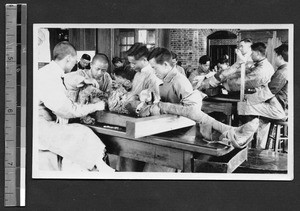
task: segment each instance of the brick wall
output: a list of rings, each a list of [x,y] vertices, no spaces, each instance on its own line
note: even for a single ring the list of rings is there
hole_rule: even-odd
[[[206,55],[207,51],[207,36],[219,30],[220,29],[171,29],[170,32],[170,50],[174,52],[178,55],[178,60],[182,62],[182,66],[186,69],[196,69],[198,66],[198,61],[201,56]],[[239,30],[234,29],[232,30],[226,30],[232,32],[236,34]]]

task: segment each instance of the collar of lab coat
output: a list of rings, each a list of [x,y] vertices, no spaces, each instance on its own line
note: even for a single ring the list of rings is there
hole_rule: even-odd
[[[171,82],[176,75],[178,73],[179,73],[177,69],[175,68],[177,67],[173,67],[165,77],[163,80],[163,81],[168,83]]]
[[[55,70],[57,75],[58,74],[60,77],[63,77],[65,74],[64,70],[53,60],[51,62],[52,67],[53,66],[55,67],[52,68],[54,72]]]

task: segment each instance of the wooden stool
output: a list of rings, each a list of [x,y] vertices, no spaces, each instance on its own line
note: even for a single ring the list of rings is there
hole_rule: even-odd
[[[285,149],[285,145],[287,144],[288,139],[287,132],[288,122],[286,121],[273,120],[271,123],[268,135],[268,141],[267,139],[266,149],[270,149],[270,148],[274,149],[275,152],[282,151],[286,151],[287,153],[287,149]],[[281,128],[285,129],[283,134],[281,134]],[[283,142],[283,147],[281,147],[281,139]],[[275,132],[275,136],[274,134]],[[270,147],[271,146],[273,147]]]

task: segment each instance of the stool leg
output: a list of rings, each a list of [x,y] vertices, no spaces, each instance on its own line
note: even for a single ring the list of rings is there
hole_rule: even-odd
[[[283,137],[284,135],[283,143],[283,147],[282,152],[286,152],[287,154],[288,148],[288,127],[289,126],[285,125],[283,127]]]
[[[281,126],[279,125],[278,124],[276,130],[275,145],[275,152],[278,152],[278,149],[280,137],[280,132]]]
[[[269,130],[268,137],[266,145],[266,149],[270,149],[273,141],[272,142],[273,138],[272,136],[274,128],[274,123],[271,123]]]

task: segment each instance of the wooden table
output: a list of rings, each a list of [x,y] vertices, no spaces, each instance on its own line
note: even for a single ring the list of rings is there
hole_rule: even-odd
[[[147,163],[156,164],[182,170],[184,172],[232,172],[242,163],[247,159],[247,148],[241,150],[237,150],[232,147],[225,146],[220,144],[211,144],[203,140],[201,136],[198,132],[199,130],[198,125],[150,136],[139,138],[135,138],[129,137],[123,129],[119,130],[115,130],[104,128],[103,125],[97,125],[93,126],[90,126],[100,138],[106,146],[108,153],[119,156],[145,162]]]
[[[232,125],[233,124],[232,119],[232,117],[236,117],[233,119],[236,119],[237,113],[237,102],[241,101],[239,99],[228,96],[222,95],[218,95],[220,96],[210,97],[209,97],[203,100],[202,111],[208,114],[214,112],[219,112],[223,113],[227,116],[227,120],[226,123],[230,125]],[[238,123],[236,122],[233,123],[237,126]]]

